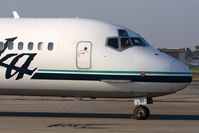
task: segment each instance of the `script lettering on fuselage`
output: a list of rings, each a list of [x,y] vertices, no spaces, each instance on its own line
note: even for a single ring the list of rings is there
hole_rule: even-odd
[[[3,57],[1,57],[2,55],[8,47],[9,43],[14,43],[14,39],[15,40],[18,38],[16,37],[12,38],[5,39],[6,41],[4,45],[4,47],[1,51],[0,49],[0,58],[1,56],[0,62],[0,66],[4,67],[6,68],[5,77],[7,79],[9,79],[16,75],[17,75],[16,80],[22,79],[24,75],[24,74],[31,75],[32,75],[37,68],[36,68],[32,70],[29,69],[29,67],[32,61],[37,54],[35,53],[24,53],[20,54],[14,53],[8,54]],[[20,66],[16,66],[16,64],[18,64],[20,59],[25,59],[25,62]],[[6,63],[6,61],[10,60],[11,58],[11,62],[10,63]]]

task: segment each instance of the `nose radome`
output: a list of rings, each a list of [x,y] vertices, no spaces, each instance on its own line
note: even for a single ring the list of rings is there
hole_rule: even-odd
[[[185,73],[191,73],[191,72],[188,66],[186,65],[182,62],[178,60],[175,60],[171,66],[171,72],[172,72],[176,73],[174,72],[179,73],[180,71],[181,75],[183,73],[187,74]]]
[[[180,81],[181,82],[172,83],[172,85],[173,91],[177,91],[181,90],[185,88],[189,85],[192,80],[192,73],[188,66],[183,63],[183,62],[177,60],[175,61],[174,61],[171,67],[171,72],[178,77],[175,79],[178,79],[179,77]]]

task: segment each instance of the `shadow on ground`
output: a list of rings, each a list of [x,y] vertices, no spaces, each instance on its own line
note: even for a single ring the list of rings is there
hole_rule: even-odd
[[[151,115],[150,119],[153,120],[199,120],[199,115],[178,115],[174,114],[176,115],[170,114],[155,114]]]
[[[130,114],[117,114],[99,113],[67,113],[49,112],[0,112],[0,116],[8,116],[25,117],[65,117],[82,118],[115,118],[130,119],[134,117]],[[182,115],[164,114],[153,114],[150,116],[150,120],[199,120],[199,115]]]

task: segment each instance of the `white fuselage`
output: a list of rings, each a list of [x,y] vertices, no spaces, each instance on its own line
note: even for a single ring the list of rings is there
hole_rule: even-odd
[[[47,96],[89,97],[98,98],[98,97],[117,98],[144,97],[151,97],[164,95],[173,93],[186,87],[191,81],[192,74],[186,65],[175,59],[157,50],[150,46],[140,46],[132,45],[125,49],[120,48],[116,49],[107,46],[108,38],[116,37],[119,41],[121,37],[117,34],[119,29],[126,30],[129,38],[142,38],[140,35],[126,28],[116,25],[94,20],[80,19],[19,19],[15,20],[11,19],[0,19],[0,40],[5,46],[0,50],[1,54],[0,59],[0,95],[24,95]],[[13,47],[5,47],[11,42],[13,42]],[[49,50],[49,43],[53,43],[53,48]],[[33,49],[29,48],[29,43],[33,43]],[[20,43],[23,43],[20,48]]]

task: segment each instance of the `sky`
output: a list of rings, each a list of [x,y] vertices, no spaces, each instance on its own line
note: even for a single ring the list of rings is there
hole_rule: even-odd
[[[184,48],[189,47],[194,49],[195,45],[199,45],[199,0],[0,0],[0,17],[12,17],[12,11],[15,10],[19,13],[21,17],[26,18],[32,17],[43,18],[75,18],[73,17],[96,19],[106,21],[124,26],[131,29],[135,31],[141,35],[153,46],[157,48]]]

